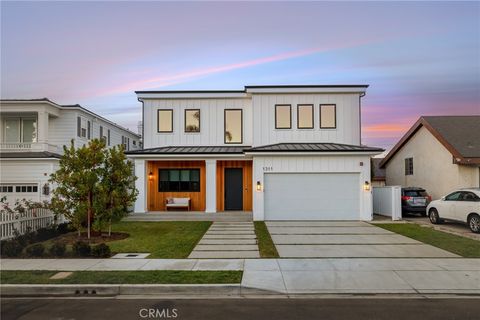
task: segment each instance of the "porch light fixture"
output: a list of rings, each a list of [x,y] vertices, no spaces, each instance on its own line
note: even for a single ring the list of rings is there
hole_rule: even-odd
[[[257,181],[256,188],[257,191],[261,191],[262,189],[262,185],[260,181]]]
[[[149,180],[153,180],[153,173],[154,172],[150,171],[148,176],[149,178]]]
[[[43,195],[44,195],[48,196],[50,192],[50,188],[48,183],[45,183],[43,186],[42,191]]]
[[[371,187],[369,182],[367,181],[364,182],[364,187],[363,187],[365,191],[370,191]]]

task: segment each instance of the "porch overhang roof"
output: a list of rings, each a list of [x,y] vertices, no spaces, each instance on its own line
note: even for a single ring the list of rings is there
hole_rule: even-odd
[[[275,144],[267,145],[252,148],[244,151],[248,154],[258,155],[263,154],[283,154],[287,153],[302,154],[352,154],[378,154],[384,151],[382,148],[363,146],[332,143],[279,143]]]
[[[193,156],[240,156],[244,155],[244,150],[250,148],[249,146],[168,146],[166,147],[150,148],[146,149],[124,152],[130,157],[141,157],[156,156],[154,157],[163,156],[186,156],[190,157]]]

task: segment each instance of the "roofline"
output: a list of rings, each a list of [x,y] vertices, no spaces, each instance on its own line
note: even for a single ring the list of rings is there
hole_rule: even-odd
[[[108,123],[113,126],[117,127],[119,129],[126,131],[131,134],[139,138],[141,137],[140,135],[107,119],[105,117],[101,116],[96,113],[89,110],[79,104],[67,105],[61,105],[54,102],[47,98],[39,98],[37,99],[0,99],[0,103],[4,102],[13,103],[47,103],[53,106],[63,110],[70,110],[74,109],[81,110],[87,113]]]
[[[332,91],[340,93],[345,89],[349,89],[348,92],[355,92],[364,93],[365,89],[369,87],[369,85],[361,84],[357,85],[351,84],[349,85],[252,85],[244,86],[244,90],[141,90],[135,91],[139,99],[151,99],[158,98],[158,95],[165,95],[161,98],[191,98],[198,97],[194,95],[200,95],[200,97],[207,98],[201,95],[225,95],[229,97],[247,97],[247,94],[252,93],[270,93],[275,92],[275,89],[284,90],[288,89],[286,93],[310,93],[309,89],[337,89]],[[186,97],[182,95],[193,95],[190,97]],[[322,92],[331,92],[327,90]],[[358,90],[354,91],[356,87]]]
[[[336,150],[322,151],[314,150],[310,151],[302,150],[303,151],[295,150],[290,151],[284,150],[277,150],[273,151],[245,151],[244,153],[247,155],[254,155],[258,156],[265,155],[374,155],[379,154],[383,151],[379,151],[363,150],[359,151],[345,150],[346,151]]]
[[[47,157],[43,158],[33,157],[32,158],[26,157],[22,157],[20,158],[0,158],[0,161],[11,161],[16,160],[14,161],[22,160],[26,161],[31,160],[36,160],[34,161],[41,160],[54,160],[59,161],[62,159],[55,157]]]
[[[386,165],[391,159],[410,139],[422,126],[426,128],[454,157],[455,163],[462,164],[475,164],[480,163],[480,158],[463,157],[435,128],[431,126],[425,118],[427,116],[421,116],[415,123],[403,136],[392,149],[384,158],[379,165],[380,168],[385,168]]]
[[[61,109],[67,110],[71,110],[74,109],[83,111],[110,124],[111,125],[116,127],[119,129],[126,131],[131,134],[137,137],[137,138],[141,138],[141,135],[138,134],[132,131],[109,120],[104,117],[97,114],[98,113],[93,112],[78,104],[74,104],[76,105],[61,105]]]

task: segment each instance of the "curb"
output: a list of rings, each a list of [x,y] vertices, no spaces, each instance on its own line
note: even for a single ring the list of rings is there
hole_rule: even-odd
[[[277,292],[245,287],[243,287],[239,284],[206,284],[202,285],[188,284],[180,284],[176,285],[164,284],[132,284],[124,285],[94,284],[87,284],[49,285],[27,284],[6,284],[0,286],[0,296],[5,297],[17,297],[22,296],[29,297],[33,296],[38,297],[55,296],[84,297],[130,295],[176,295],[180,294],[185,295],[200,296],[240,296],[244,294],[259,295],[265,295],[280,294]]]

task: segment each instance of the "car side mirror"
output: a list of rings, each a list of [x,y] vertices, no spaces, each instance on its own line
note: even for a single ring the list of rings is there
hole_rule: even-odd
[[[445,201],[445,196],[440,199],[443,201]]]

